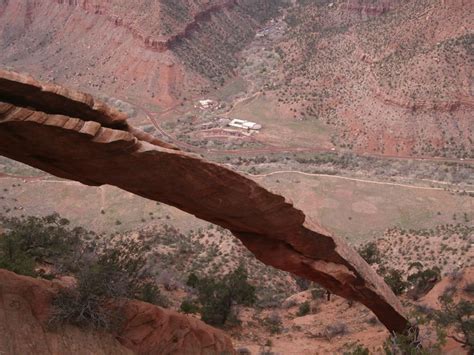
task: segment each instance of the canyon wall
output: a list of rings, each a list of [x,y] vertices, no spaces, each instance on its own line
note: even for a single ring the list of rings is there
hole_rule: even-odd
[[[333,143],[343,149],[349,149],[357,153],[373,153],[391,156],[419,156],[467,159],[474,157],[474,97],[472,88],[473,58],[472,44],[474,40],[472,29],[474,7],[472,2],[461,0],[455,1],[343,0],[306,2],[289,10],[289,28],[282,43],[278,44],[282,51],[283,65],[279,70],[284,76],[277,91],[278,98],[285,107],[292,106],[294,112],[300,112],[300,119],[318,120],[332,126],[337,133],[331,137]]]
[[[236,63],[236,54],[254,37],[256,29],[278,11],[280,1],[260,0],[192,0],[141,2],[121,0],[98,1],[86,0],[69,1],[63,0],[0,1],[0,60],[2,64],[33,73],[41,78],[56,81],[92,92],[103,93],[126,100],[130,99],[152,103],[161,107],[172,106],[185,97],[200,95],[203,89],[221,82],[231,75]]]
[[[60,177],[79,181],[88,185],[110,184],[144,197],[170,205],[228,229],[259,259],[267,264],[317,282],[335,294],[360,302],[369,307],[390,331],[403,332],[409,324],[400,303],[390,289],[368,264],[341,239],[328,233],[284,198],[265,189],[254,181],[225,167],[202,159],[198,156],[165,147],[134,129],[117,113],[89,96],[54,85],[44,85],[28,76],[2,71],[0,75],[0,93],[10,93],[11,99],[2,94],[0,104],[0,154],[43,170]],[[62,96],[67,103],[74,97],[78,105],[88,106],[89,110],[71,112],[67,105],[57,104]],[[105,112],[111,119],[94,117]],[[92,100],[78,101],[85,97]]]

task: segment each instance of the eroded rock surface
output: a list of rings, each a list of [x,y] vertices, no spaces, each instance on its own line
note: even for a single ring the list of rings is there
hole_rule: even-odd
[[[168,204],[228,229],[264,263],[288,271],[319,283],[337,295],[361,302],[373,311],[390,331],[402,332],[408,325],[398,299],[362,258],[338,237],[332,236],[281,196],[268,191],[251,179],[217,164],[206,161],[195,155],[173,149],[129,126],[123,118],[117,119],[119,113],[80,93],[54,86],[55,101],[41,100],[40,97],[49,97],[51,86],[38,83],[33,78],[0,71],[0,154],[43,170],[60,177],[79,181],[89,185],[110,184],[144,197]],[[13,92],[18,82],[36,87],[27,95]],[[76,105],[88,105],[88,109],[75,111],[70,108]],[[67,104],[58,104],[62,97]],[[72,106],[71,101],[78,101]]]
[[[138,301],[129,301],[123,305],[124,327],[115,335],[109,333],[79,329],[73,325],[53,330],[47,329],[51,300],[59,289],[64,286],[60,283],[20,276],[5,270],[0,270],[0,354],[35,354],[39,355],[60,354],[118,354],[187,354],[206,355],[226,353],[231,355],[234,351],[230,338],[221,331],[213,328],[194,318]]]

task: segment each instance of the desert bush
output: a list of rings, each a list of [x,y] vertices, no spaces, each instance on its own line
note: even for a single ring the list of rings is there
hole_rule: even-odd
[[[375,242],[369,242],[361,247],[358,251],[361,256],[367,263],[371,265],[372,264],[380,263],[381,260],[380,253]]]
[[[348,332],[348,328],[346,324],[339,322],[337,322],[337,323],[329,325],[325,328],[324,333],[325,337],[329,340],[330,340],[337,336],[341,336],[347,334]]]
[[[128,298],[134,298],[164,306],[164,301],[156,285],[148,281],[148,275],[143,269],[145,261],[141,245],[136,242],[127,241],[126,243],[119,243],[104,250],[94,259],[90,260],[88,264],[82,266],[80,271],[76,273],[77,285],[76,289],[60,291],[53,301],[53,308],[49,323],[55,326],[67,323],[83,327],[87,327],[109,329],[115,324],[118,317],[106,304],[113,300]]]
[[[243,347],[236,349],[236,353],[239,355],[251,355],[251,351],[247,348]]]
[[[0,223],[6,230],[3,236],[0,240],[0,267],[21,274],[29,276],[36,276],[35,268],[35,264],[41,262],[47,262],[67,271],[72,271],[76,266],[78,261],[84,252],[84,246],[83,239],[92,233],[82,228],[70,228],[68,220],[60,217],[57,213],[45,217],[7,218],[1,218]]]
[[[0,268],[8,270],[14,272],[18,274],[29,276],[36,276],[35,265],[35,260],[23,250],[16,239],[8,234],[0,239]]]
[[[360,344],[352,344],[347,351],[344,351],[343,355],[370,355],[370,353],[369,349]]]
[[[108,300],[113,297],[126,297],[128,294],[129,283],[122,273],[119,273],[108,265],[99,264],[98,262],[83,269],[76,275],[77,279],[77,287],[74,289],[65,289],[60,291],[53,300],[53,309],[49,321],[49,325],[58,326],[65,324],[71,324],[82,327],[100,329],[110,329],[112,324],[114,324],[113,314],[105,305]]]
[[[299,317],[305,316],[305,315],[309,314],[310,310],[311,310],[310,303],[307,301],[301,304],[300,305],[296,315]]]
[[[441,347],[444,341],[441,332],[439,338],[433,343],[426,343],[422,344],[419,334],[418,325],[414,325],[404,334],[391,334],[384,343],[383,348],[385,355],[403,355],[407,354],[412,355],[432,355],[436,354],[441,355]]]
[[[194,314],[199,313],[199,307],[195,301],[191,299],[184,299],[181,304],[180,307],[180,312],[187,314]]]
[[[372,325],[376,325],[380,323],[377,317],[373,316],[374,317],[370,317],[367,321],[368,324]]]
[[[135,295],[139,300],[166,308],[169,304],[168,299],[163,295],[161,293],[158,287],[155,283],[151,282],[144,282],[139,288]]]
[[[173,291],[179,288],[179,284],[176,278],[173,273],[167,270],[164,270],[164,271],[160,273],[158,280],[165,288],[168,291]]]
[[[298,287],[301,291],[306,291],[310,287],[311,281],[310,281],[306,279],[301,277],[295,276],[295,281]]]
[[[457,303],[454,302],[453,295],[449,293],[444,293],[439,299],[441,305],[441,309],[431,313],[430,318],[441,327],[452,327],[456,330],[456,335],[448,335],[448,337],[463,345],[467,349],[468,353],[474,353],[474,303],[468,300],[462,299]]]
[[[186,282],[186,285],[193,288],[197,288],[197,287],[199,283],[199,279],[195,273],[193,272],[191,273],[190,273]]]
[[[267,329],[271,334],[278,334],[282,332],[282,320],[278,313],[274,312],[272,312],[269,316],[265,318],[263,323]]]
[[[276,355],[276,353],[272,351],[273,344],[271,339],[268,339],[260,348],[259,355]]]
[[[423,270],[419,269],[416,273],[408,276],[407,281],[412,284],[414,288],[414,292],[418,297],[425,294],[431,290],[434,286],[441,278],[441,273],[439,268],[435,267],[429,269]]]
[[[399,295],[403,293],[406,289],[408,285],[409,284],[405,281],[404,281],[402,272],[398,270],[394,269],[388,269],[385,274],[384,279],[384,280],[396,295]]]
[[[474,283],[471,283],[467,284],[464,288],[464,292],[465,292],[470,295],[474,295]]]
[[[119,319],[118,315],[105,307],[100,298],[88,292],[83,292],[75,290],[65,290],[60,291],[55,297],[52,304],[53,308],[49,320],[49,325],[55,328],[64,324],[70,324],[85,328],[108,330],[112,329],[116,323],[114,321]]]
[[[200,311],[202,319],[206,323],[217,326],[221,326],[225,325],[232,315],[232,307],[233,303],[249,306],[254,304],[256,300],[255,292],[256,288],[247,282],[248,276],[246,269],[241,264],[236,270],[226,275],[221,279],[212,278],[208,277],[199,279],[196,285],[199,293]]]
[[[315,300],[324,298],[326,296],[327,292],[325,289],[319,286],[314,287],[316,288],[311,289],[311,294],[313,299]]]

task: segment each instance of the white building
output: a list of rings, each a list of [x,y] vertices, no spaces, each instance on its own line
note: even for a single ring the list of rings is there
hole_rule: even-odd
[[[259,130],[263,127],[261,125],[256,123],[244,120],[237,119],[233,119],[228,125],[231,127],[240,128],[248,130]]]
[[[206,99],[208,100],[200,100],[199,103],[201,107],[201,108],[205,108],[206,109],[212,107],[214,105],[214,101],[212,100]]]

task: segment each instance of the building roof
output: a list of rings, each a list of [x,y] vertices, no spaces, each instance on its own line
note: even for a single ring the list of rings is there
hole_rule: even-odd
[[[237,119],[233,119],[229,124],[229,126],[240,128],[251,129],[258,130],[262,128],[262,126],[261,125],[254,122],[243,120]]]

